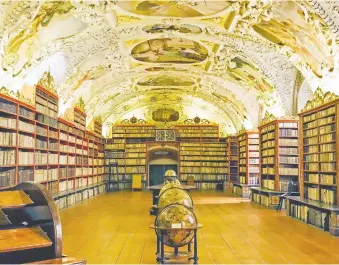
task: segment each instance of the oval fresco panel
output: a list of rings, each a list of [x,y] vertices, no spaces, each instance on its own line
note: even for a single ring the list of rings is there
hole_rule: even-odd
[[[156,75],[154,76],[148,76],[138,80],[137,84],[140,86],[190,86],[194,85],[194,81],[189,78],[175,76],[167,75]]]
[[[154,39],[143,42],[134,47],[131,53],[132,57],[137,60],[142,62],[155,63],[171,63],[184,64],[201,62],[205,60],[208,56],[208,52],[205,47],[201,46],[198,42],[186,39],[168,38],[161,39]]]
[[[129,12],[139,15],[151,16],[174,17],[178,17],[182,18],[189,17],[197,17],[208,16],[216,14],[227,8],[230,4],[231,1],[193,1],[191,4],[188,0],[186,3],[183,1],[147,1],[143,0],[135,1],[130,1],[122,0],[118,1],[118,5],[123,9]]]
[[[180,26],[176,25],[157,24],[153,24],[155,25],[146,26],[142,29],[146,32],[149,33],[163,33],[167,31],[174,31],[182,33],[194,34],[198,34],[202,32],[202,30],[200,27],[193,25],[185,24]]]

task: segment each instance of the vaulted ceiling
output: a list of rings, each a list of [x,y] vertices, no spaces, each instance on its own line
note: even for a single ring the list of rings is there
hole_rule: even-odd
[[[319,86],[339,94],[337,86],[339,79],[338,61],[339,33],[339,5],[334,1],[327,0],[289,1],[260,0],[226,1],[191,0],[181,1],[112,1],[5,1],[0,2],[0,85],[13,90],[21,90],[23,86],[33,86],[48,69],[55,79],[56,89],[60,98],[60,115],[77,101],[79,97],[83,97],[89,119],[100,116],[107,126],[133,116],[155,122],[160,126],[171,126],[171,122],[163,123],[152,120],[152,114],[159,109],[171,109],[179,113],[179,123],[196,116],[221,124],[225,133],[232,133],[244,127],[249,129],[256,126],[266,112],[279,116],[295,114],[297,95],[302,86],[314,90]]]

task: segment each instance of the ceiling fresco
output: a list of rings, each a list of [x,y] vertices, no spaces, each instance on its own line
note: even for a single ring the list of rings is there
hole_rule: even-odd
[[[208,51],[202,45],[197,42],[191,40],[185,39],[163,38],[161,39],[156,39],[148,40],[139,44],[133,48],[131,54],[133,58],[139,61],[150,63],[171,63],[182,64],[202,62],[206,59],[208,55]]]
[[[180,86],[191,86],[195,84],[193,80],[188,77],[177,76],[171,75],[158,75],[156,76],[148,76],[139,80],[138,80],[137,84],[140,86],[155,86],[170,87],[175,86],[173,87]]]
[[[118,4],[121,8],[132,13],[139,15],[149,16],[172,17],[186,18],[207,16],[215,14],[227,8],[231,4],[227,3],[230,1],[196,1],[192,2],[178,1],[127,1],[119,1]]]
[[[76,0],[54,1],[18,1],[2,0],[0,6],[0,87],[4,86],[13,91],[20,91],[23,87],[32,86],[48,71],[54,79],[54,88],[60,97],[59,116],[82,97],[89,122],[95,117],[101,117],[108,131],[111,124],[120,122],[133,116],[156,124],[160,127],[181,123],[196,116],[222,125],[224,134],[234,133],[244,127],[248,129],[256,127],[266,112],[276,116],[293,115],[298,107],[295,99],[301,87],[309,87],[314,92],[319,85],[324,90],[339,94],[337,86],[339,73],[339,5],[337,1],[324,0],[294,1],[263,0],[241,1],[184,1],[80,1]],[[177,120],[161,121],[170,111]],[[156,122],[151,116],[158,111],[160,113]]]

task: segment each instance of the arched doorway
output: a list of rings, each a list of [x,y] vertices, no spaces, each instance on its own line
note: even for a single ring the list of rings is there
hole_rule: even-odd
[[[155,142],[157,143],[147,143],[147,181],[148,185],[155,185],[162,184],[164,181],[163,177],[165,172],[169,169],[173,169],[179,176],[179,170],[180,166],[179,161],[179,144],[177,143]]]

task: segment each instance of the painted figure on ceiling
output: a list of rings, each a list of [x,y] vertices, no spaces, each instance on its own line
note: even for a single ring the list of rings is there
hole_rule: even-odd
[[[264,76],[258,68],[246,61],[242,58],[238,56],[231,60],[231,62],[227,71],[231,76],[239,82],[242,83],[249,85],[255,88],[260,91],[272,91],[273,89],[271,85],[266,81]]]

